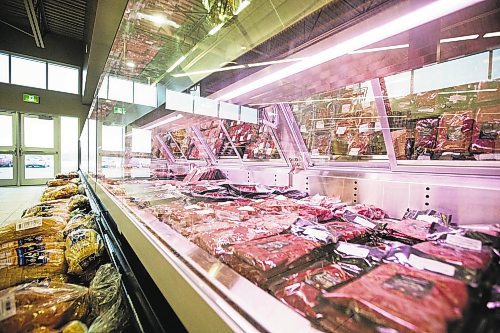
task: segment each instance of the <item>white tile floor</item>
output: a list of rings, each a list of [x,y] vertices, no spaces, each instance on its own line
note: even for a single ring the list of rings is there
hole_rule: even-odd
[[[0,187],[0,226],[7,224],[21,217],[23,210],[30,207],[39,202],[41,195],[46,186],[23,186],[19,187]]]

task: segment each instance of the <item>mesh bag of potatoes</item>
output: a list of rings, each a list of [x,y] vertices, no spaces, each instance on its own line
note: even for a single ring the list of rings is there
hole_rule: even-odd
[[[23,284],[0,291],[0,305],[2,309],[0,320],[0,333],[35,332],[53,332],[53,330],[61,328],[65,324],[74,320],[80,320],[84,318],[88,311],[88,288],[77,285],[64,283],[44,281]]]
[[[50,187],[45,190],[42,195],[41,200],[42,201],[46,201],[64,198],[68,198],[79,193],[79,186],[76,184],[70,183],[65,185],[56,187]]]
[[[68,273],[75,275],[80,276],[93,269],[101,262],[105,254],[103,241],[100,235],[94,229],[77,229],[69,233],[66,239],[66,258],[68,265]]]

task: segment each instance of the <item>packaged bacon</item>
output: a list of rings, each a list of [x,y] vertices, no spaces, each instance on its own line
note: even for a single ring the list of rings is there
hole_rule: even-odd
[[[353,276],[338,265],[325,260],[321,260],[305,267],[297,272],[284,274],[269,288],[272,294],[281,301],[289,306],[302,315],[312,319],[318,318],[313,308],[317,304],[319,295],[327,290],[331,290],[343,283],[353,278]]]
[[[313,309],[324,317],[322,321],[335,322],[336,318],[332,317],[331,308],[337,309],[349,314],[354,314],[353,318],[362,324],[370,323],[374,326],[382,326],[394,329],[399,332],[420,332],[447,333],[449,325],[460,321],[469,301],[468,291],[466,284],[459,280],[425,271],[416,270],[405,266],[390,263],[381,265],[358,278],[332,291],[323,294],[318,306]]]
[[[474,120],[472,116],[472,111],[462,111],[460,112],[447,112],[442,114],[438,130],[436,150],[442,152],[453,152],[464,153],[468,151],[471,144],[473,127],[474,127]]]
[[[474,129],[472,139],[471,152],[476,153],[500,153],[500,105],[497,104],[492,106],[481,107],[477,110]]]

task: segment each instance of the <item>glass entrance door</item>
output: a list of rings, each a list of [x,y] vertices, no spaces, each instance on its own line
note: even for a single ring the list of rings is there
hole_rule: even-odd
[[[10,186],[17,185],[18,177],[18,155],[19,151],[17,147],[17,142],[16,138],[17,132],[17,123],[18,116],[16,113],[0,112],[0,186]]]
[[[59,138],[60,118],[56,117],[37,115],[21,114],[20,153],[20,185],[32,185],[43,184],[48,180],[54,178],[55,174],[60,172],[60,162],[59,149],[60,145]]]

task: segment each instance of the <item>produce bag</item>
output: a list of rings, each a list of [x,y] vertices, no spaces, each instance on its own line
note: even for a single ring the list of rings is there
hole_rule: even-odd
[[[116,303],[119,299],[121,291],[121,275],[111,263],[100,266],[96,273],[89,286],[89,300],[91,311],[88,317],[91,321],[111,309],[112,305]]]
[[[23,284],[0,291],[0,301],[4,309],[9,309],[3,313],[3,317],[0,321],[0,332],[5,333],[27,332],[40,326],[44,326],[51,329],[58,328],[69,321],[82,319],[86,316],[88,308],[88,301],[87,297],[88,289],[82,286],[71,284],[43,281]]]
[[[101,236],[93,229],[78,229],[69,233],[66,239],[66,259],[68,263],[68,273],[76,275],[83,275],[85,272],[90,271],[101,261],[105,253],[104,246]]]

